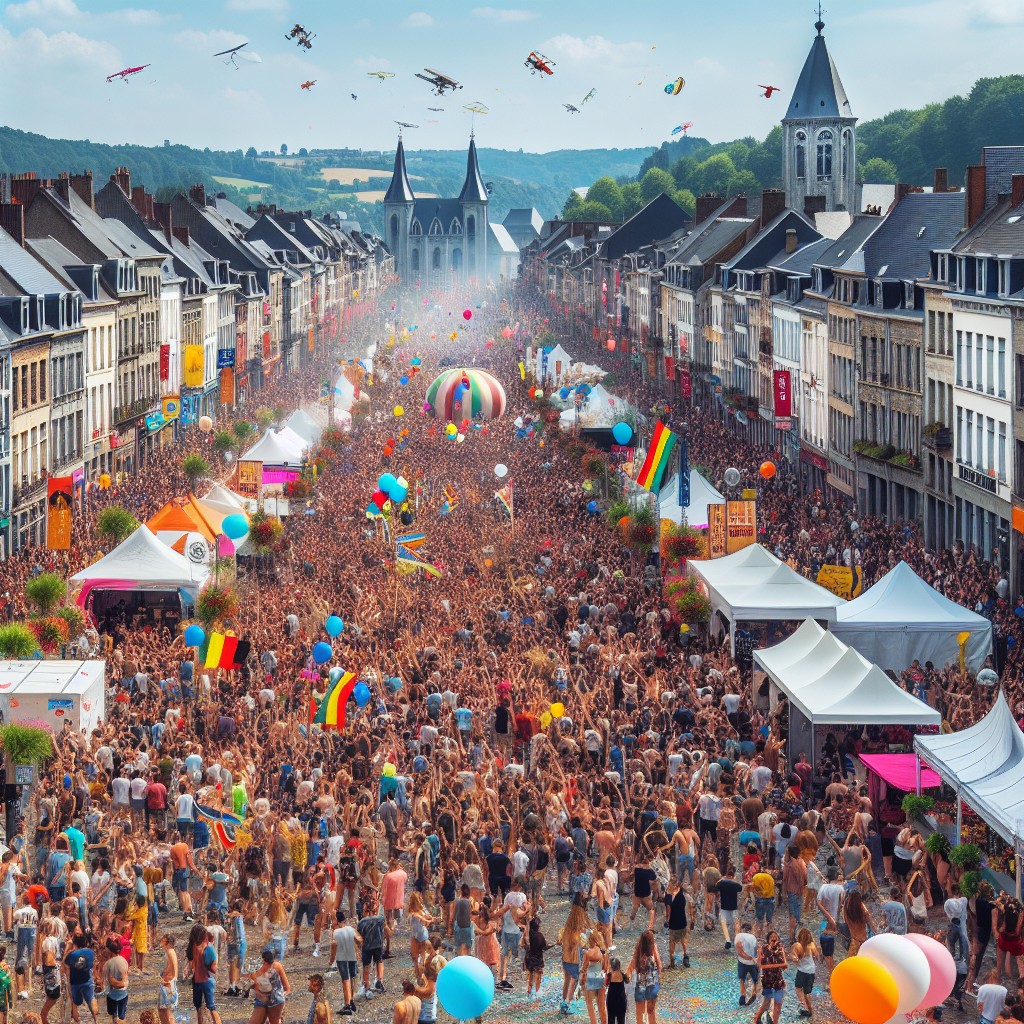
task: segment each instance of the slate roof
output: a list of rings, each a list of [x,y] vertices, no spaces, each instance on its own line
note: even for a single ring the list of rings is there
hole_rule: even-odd
[[[616,259],[661,239],[689,223],[692,218],[666,194],[661,193],[611,233],[601,244],[601,256],[605,259]]]
[[[793,210],[785,209],[750,240],[745,247],[724,265],[729,269],[749,271],[772,265],[785,254],[786,230],[792,227],[797,233],[798,244],[804,245],[819,238],[819,234],[803,215]]]
[[[252,226],[256,222],[254,218],[228,199],[218,196],[207,196],[208,205],[212,205],[223,218],[243,232]]]
[[[692,266],[705,264],[711,260],[729,244],[749,229],[756,221],[752,218],[719,218],[705,222],[703,226],[695,228],[668,262]]]
[[[816,25],[818,31],[802,70],[784,121],[801,120],[816,118],[850,118],[854,116],[846,93],[822,34],[823,24],[819,21]]]
[[[429,198],[416,200],[413,210],[413,219],[418,220],[425,236],[429,233],[431,223],[436,215],[441,224],[442,230],[446,235],[453,220],[457,220],[461,226],[463,222],[463,211],[460,201],[456,199]]]
[[[986,208],[997,204],[999,194],[1009,194],[1011,190],[1011,176],[1016,173],[1024,173],[1024,146],[993,146],[983,147],[982,158],[985,168],[986,190]]]
[[[83,260],[55,239],[49,236],[45,238],[26,238],[26,247],[40,259],[59,281],[64,281],[65,290],[79,288],[67,271],[65,267],[87,265],[93,262]],[[116,301],[115,297],[105,287],[100,276],[98,301]]]
[[[104,223],[108,234],[114,243],[128,256],[136,259],[157,257],[164,254],[154,248],[122,222],[113,218],[104,218]]]
[[[767,264],[767,266],[784,274],[794,276],[810,276],[812,268],[818,263],[820,258],[833,243],[833,239],[824,237],[800,246],[791,254],[781,254],[775,259]]]
[[[1024,205],[1013,207],[1009,200],[997,205],[990,211],[952,247],[955,253],[968,253],[990,256],[1024,256]]]
[[[861,215],[856,217],[850,227],[823,252],[813,265],[836,270],[844,268],[855,254],[860,252],[865,241],[882,223],[881,217]]]
[[[407,173],[404,146],[401,135],[398,141],[394,169],[392,179],[384,198],[384,203],[395,202],[411,202],[416,199]]]
[[[509,210],[502,222],[506,228],[519,229],[531,228],[538,236],[542,230],[544,225],[543,216],[534,208],[514,208]]]
[[[312,264],[321,262],[297,237],[286,230],[271,216],[264,213],[246,233],[246,240],[251,242],[255,238],[265,241],[275,250],[283,250],[297,253],[301,261]]]
[[[68,291],[69,287],[59,280],[30,252],[19,244],[10,234],[0,227],[0,280],[6,278],[13,284],[17,294],[50,295]]]
[[[492,240],[496,242],[500,250],[504,253],[514,254],[518,255],[520,250],[503,224],[489,222],[490,233]]]
[[[894,208],[864,243],[864,272],[868,277],[895,280],[915,280],[929,275],[931,250],[948,248],[963,227],[965,193],[949,193],[908,193]]]

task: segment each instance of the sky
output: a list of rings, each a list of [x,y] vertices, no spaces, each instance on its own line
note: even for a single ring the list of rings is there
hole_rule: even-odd
[[[659,145],[680,122],[692,121],[692,133],[718,142],[748,135],[762,138],[783,115],[815,32],[812,0],[705,2],[682,0],[637,8],[620,0],[517,0],[516,5],[468,0],[391,0],[370,4],[341,0],[152,0],[151,7],[127,7],[118,0],[20,0],[0,8],[0,122],[53,137],[160,145],[164,139],[201,148],[332,148],[393,149],[399,119],[420,126],[405,132],[409,148],[464,148],[473,118],[463,104],[483,103],[491,113],[474,117],[478,145],[531,151]],[[1018,41],[1024,28],[1024,0],[831,0],[824,11],[825,36],[856,115],[862,120],[967,92],[978,77],[1024,72]],[[431,67],[463,82],[463,89],[440,99],[413,73]],[[211,55],[243,42],[263,60],[234,68]],[[554,76],[530,75],[523,62],[532,49],[554,61]],[[284,35],[298,21],[315,34],[311,50],[300,49]],[[106,83],[107,75],[141,63],[152,66],[125,82]],[[678,96],[665,95],[664,86],[681,75],[687,84]],[[757,91],[761,84],[781,87],[770,101]],[[379,70],[395,74],[381,83],[367,73]],[[586,106],[580,103],[591,88],[597,92]],[[565,102],[580,107],[579,115],[565,111]]]

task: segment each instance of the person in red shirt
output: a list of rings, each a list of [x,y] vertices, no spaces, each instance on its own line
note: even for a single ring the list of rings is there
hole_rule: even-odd
[[[26,899],[37,913],[42,914],[43,904],[49,901],[49,893],[46,887],[37,881],[32,884],[25,890],[24,895]]]
[[[159,769],[154,768],[150,779],[145,788],[145,822],[148,830],[154,823],[158,832],[166,828],[167,792],[166,786],[160,781]]]

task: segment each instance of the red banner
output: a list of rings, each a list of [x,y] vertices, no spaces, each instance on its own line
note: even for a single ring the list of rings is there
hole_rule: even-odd
[[[169,378],[170,344],[163,344],[160,346],[159,359],[159,379],[166,382]]]
[[[671,381],[674,376],[674,357],[670,355],[666,355],[664,358],[665,362],[665,377],[667,381]]]
[[[773,374],[774,406],[774,415],[779,418],[787,418],[792,416],[791,373],[787,370],[775,370]]]
[[[689,368],[680,368],[679,374],[681,394],[683,398],[690,399],[692,396],[692,380]]]

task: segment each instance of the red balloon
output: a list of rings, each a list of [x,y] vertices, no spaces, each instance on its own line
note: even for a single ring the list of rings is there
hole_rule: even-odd
[[[468,321],[472,318],[472,314],[471,310],[467,309],[463,311],[463,318]]]
[[[616,346],[616,342],[614,338],[608,338],[606,343],[607,351],[614,351]]]
[[[777,472],[777,467],[770,461],[766,461],[759,467],[759,472],[762,478],[769,480],[775,476]]]
[[[378,489],[374,493],[371,498],[371,503],[376,505],[378,508],[382,508],[388,499],[384,492]]]

